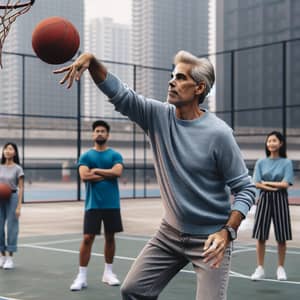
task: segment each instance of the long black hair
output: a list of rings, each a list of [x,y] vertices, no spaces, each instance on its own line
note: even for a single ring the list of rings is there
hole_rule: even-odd
[[[265,142],[265,152],[267,157],[269,157],[271,153],[270,152],[267,147],[267,141],[270,136],[275,135],[281,143],[281,145],[279,149],[279,156],[283,158],[285,158],[287,157],[286,150],[286,143],[285,138],[280,132],[276,131],[271,131],[267,136]]]
[[[16,144],[12,142],[10,142],[6,143],[3,147],[1,160],[1,164],[5,164],[6,160],[6,158],[4,156],[4,150],[10,145],[14,148],[15,152],[15,156],[14,156],[13,160],[16,164],[20,165],[19,155],[18,150],[18,148]]]

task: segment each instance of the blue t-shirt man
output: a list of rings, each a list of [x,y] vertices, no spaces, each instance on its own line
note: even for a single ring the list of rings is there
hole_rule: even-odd
[[[79,260],[80,262],[78,274],[70,287],[70,291],[79,291],[83,288],[87,288],[87,269],[95,236],[100,234],[102,225],[104,225],[104,234],[105,238],[104,249],[104,258],[105,262],[102,282],[112,285],[119,285],[120,282],[113,270],[112,266],[116,248],[115,235],[117,233],[123,231],[120,209],[120,197],[118,183],[118,179],[121,175],[123,171],[123,158],[119,153],[107,146],[110,130],[109,124],[102,120],[98,120],[93,123],[92,127],[93,131],[92,135],[94,147],[81,155],[78,162],[79,173],[81,180],[85,181],[86,190],[85,209],[83,231],[83,238],[80,248]]]
[[[106,178],[100,181],[85,181],[86,192],[85,207],[86,210],[95,209],[116,209],[120,208],[120,196],[117,178],[106,179]],[[80,156],[78,166],[82,165],[86,166],[90,169],[110,169],[117,164],[123,164],[123,159],[121,154],[110,148],[100,151],[95,149],[91,149],[86,152]]]

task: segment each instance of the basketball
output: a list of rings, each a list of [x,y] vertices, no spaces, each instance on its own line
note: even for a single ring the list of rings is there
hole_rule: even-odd
[[[37,56],[43,61],[49,64],[61,64],[66,62],[74,56],[78,50],[80,42],[79,34],[77,30],[71,22],[63,18],[59,17],[51,17],[41,21],[35,28],[32,34],[32,47]]]
[[[8,201],[10,199],[12,192],[12,191],[9,185],[4,183],[0,183],[0,203]]]

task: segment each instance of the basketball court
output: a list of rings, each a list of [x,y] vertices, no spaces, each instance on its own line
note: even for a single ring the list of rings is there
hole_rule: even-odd
[[[93,252],[88,271],[88,288],[78,292],[69,292],[69,287],[77,272],[78,264],[78,251],[81,238],[81,233],[83,210],[83,202],[72,202],[68,203],[56,203],[24,204],[20,229],[19,250],[15,257],[16,268],[12,270],[6,270],[0,269],[0,299],[15,299],[19,300],[34,299],[48,300],[53,299],[120,299],[120,287],[110,287],[100,282],[103,270],[103,236],[98,237],[94,243]],[[298,299],[300,280],[299,272],[300,264],[299,218],[300,206],[291,206],[294,240],[289,243],[286,261],[286,269],[288,273],[288,281],[284,282],[277,281],[275,276],[277,255],[272,231],[270,242],[267,247],[266,262],[266,279],[258,282],[251,281],[249,277],[255,268],[255,241],[250,238],[254,213],[253,209],[240,228],[239,237],[234,248],[228,293],[228,299],[234,300],[241,299]],[[160,199],[121,200],[122,210],[125,232],[117,235],[117,250],[114,265],[114,270],[122,281],[125,277],[130,266],[146,242],[157,229],[162,212],[162,207]],[[171,300],[194,299],[196,286],[195,277],[192,267],[189,265],[177,275],[166,288],[159,299]]]
[[[98,236],[94,244],[93,251],[88,270],[88,288],[78,292],[70,292],[69,287],[77,273],[78,267],[79,246],[82,236],[83,202],[38,203],[24,204],[20,221],[20,230],[19,249],[15,256],[15,268],[11,270],[0,269],[0,300],[24,300],[37,299],[41,300],[64,299],[120,299],[120,287],[110,287],[101,282],[104,262],[103,247],[103,236]],[[250,277],[256,266],[256,260],[255,241],[250,237],[253,224],[254,208],[240,228],[239,237],[234,247],[228,294],[228,299],[232,300],[245,299],[275,300],[288,299],[298,299],[300,287],[300,206],[295,205],[291,207],[293,233],[293,241],[289,242],[285,265],[289,280],[282,282],[275,279],[277,256],[276,245],[272,231],[266,254],[266,278],[258,282],[251,281]],[[125,232],[116,236],[117,250],[114,263],[114,270],[122,282],[132,263],[145,244],[157,229],[162,215],[162,207],[160,199],[128,199],[122,201],[122,212]],[[193,267],[189,265],[177,274],[158,299],[170,300],[195,299],[196,283]],[[0,3],[0,8],[12,13],[1,20],[4,28],[1,32],[1,50],[10,26],[15,19],[29,10],[34,1],[22,0],[18,5]],[[32,190],[25,196],[34,201],[41,199],[41,193],[45,192],[45,188]],[[60,198],[65,199],[76,198],[69,190],[52,191],[55,195],[60,194]],[[61,63],[71,58],[77,52],[79,40],[72,53],[67,56]],[[45,57],[34,47],[35,52],[40,58],[49,63],[54,63]],[[158,190],[151,190],[152,196],[158,196]],[[50,191],[46,191],[50,200],[54,197]],[[296,203],[300,203],[297,189],[297,199]],[[39,43],[41,38],[33,39]],[[0,54],[0,66],[2,66]],[[56,33],[61,31],[56,29]]]

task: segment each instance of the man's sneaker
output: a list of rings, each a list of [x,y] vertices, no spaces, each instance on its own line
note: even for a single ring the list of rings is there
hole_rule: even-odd
[[[6,260],[6,256],[2,256],[4,255],[0,256],[0,268],[3,268],[4,265]]]
[[[86,278],[82,277],[84,276],[78,275],[77,275],[76,279],[75,279],[70,287],[70,290],[73,291],[78,291],[82,290],[82,289],[87,287],[87,282]]]
[[[255,271],[251,276],[251,280],[255,281],[258,280],[263,279],[265,276],[264,268],[262,266],[258,266]]]
[[[9,270],[7,269],[12,269],[14,268],[14,264],[13,259],[11,256],[8,256],[6,259],[4,264],[3,265],[3,269]]]
[[[112,273],[104,273],[102,278],[102,282],[106,283],[111,286],[116,286],[120,285],[120,282],[117,277],[116,274]]]
[[[283,281],[287,280],[287,276],[285,270],[282,266],[279,266],[277,269],[277,280]]]

